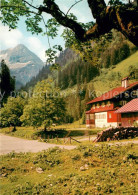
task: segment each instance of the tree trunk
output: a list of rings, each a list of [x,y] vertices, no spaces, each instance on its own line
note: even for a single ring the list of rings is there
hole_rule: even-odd
[[[44,132],[47,132],[47,129],[45,125],[44,130]]]
[[[15,132],[16,130],[16,126],[13,126],[12,132]]]

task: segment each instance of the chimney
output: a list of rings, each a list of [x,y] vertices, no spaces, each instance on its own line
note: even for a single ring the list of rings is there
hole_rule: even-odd
[[[129,85],[129,79],[130,78],[126,77],[122,79],[122,87],[127,88]]]

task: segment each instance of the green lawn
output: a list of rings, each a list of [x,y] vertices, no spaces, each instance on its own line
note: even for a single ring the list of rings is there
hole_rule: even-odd
[[[41,137],[44,141],[46,141],[50,143],[57,143],[57,136],[58,138],[58,143],[64,143],[64,140],[61,140],[60,142],[60,138],[69,137],[87,136],[88,135],[95,135],[103,129],[99,128],[89,129],[82,128],[76,125],[75,128],[72,124],[70,125],[63,125],[55,127],[52,128],[52,129],[45,132],[40,128],[37,130],[32,127],[16,127],[16,131],[14,132],[12,132],[12,128],[8,128],[10,127],[0,129],[0,133],[3,133],[8,135],[22,138],[27,139],[39,139],[40,141]]]
[[[30,195],[34,194],[49,195],[65,195],[69,194],[73,195],[106,194],[112,194],[116,195],[127,194],[132,195],[137,193],[136,187],[137,183],[136,170],[138,167],[136,162],[138,158],[138,145],[118,146],[110,146],[101,144],[98,147],[93,145],[85,146],[81,145],[76,149],[69,151],[56,148],[34,154],[30,153],[25,154],[21,153],[17,154],[13,153],[1,156],[0,155],[1,166],[0,164],[1,176],[0,188],[1,190],[1,195],[18,194],[26,194]],[[42,168],[42,173],[38,173],[37,168]]]

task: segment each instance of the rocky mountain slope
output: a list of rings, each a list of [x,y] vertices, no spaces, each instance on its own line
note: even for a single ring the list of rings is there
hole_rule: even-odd
[[[7,49],[7,50],[0,51],[0,60],[4,59],[10,70],[12,76],[15,76],[18,87],[23,84],[23,85],[30,81],[32,77],[36,76],[38,74],[39,70],[41,70],[44,65],[44,64],[40,58],[32,52],[25,46],[21,44],[19,45],[18,45],[14,48]]]

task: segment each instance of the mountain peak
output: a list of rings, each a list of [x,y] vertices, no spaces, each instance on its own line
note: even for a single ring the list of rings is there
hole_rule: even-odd
[[[25,45],[21,44],[20,44],[16,46],[16,47],[5,50],[0,52],[0,58],[5,60],[6,64],[9,66],[12,75],[16,76],[16,80],[21,82],[24,84],[26,84],[26,82],[30,81],[31,78],[37,75],[39,71],[44,65],[44,64],[40,58],[35,54],[28,49]]]
[[[20,49],[24,48],[29,49],[23,44],[19,44],[14,48],[19,48]]]

